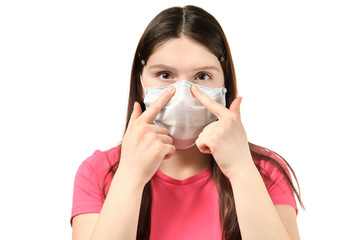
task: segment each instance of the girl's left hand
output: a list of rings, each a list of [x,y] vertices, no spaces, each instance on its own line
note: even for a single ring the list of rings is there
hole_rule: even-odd
[[[240,114],[240,104],[242,100],[242,97],[237,97],[231,104],[229,110],[203,93],[200,89],[193,85],[191,91],[195,98],[196,98],[215,115],[217,116],[218,120],[207,125],[200,134],[196,141],[196,144],[201,153],[205,153],[212,154],[222,172],[231,180],[231,179],[237,175],[244,164],[253,164],[248,142],[246,133],[242,124]]]

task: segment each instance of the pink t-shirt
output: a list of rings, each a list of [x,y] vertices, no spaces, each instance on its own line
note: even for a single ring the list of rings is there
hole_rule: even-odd
[[[151,229],[150,240],[169,239],[175,240],[180,239],[221,239],[221,230],[219,210],[219,200],[217,190],[211,177],[210,166],[199,173],[184,180],[178,180],[168,176],[159,170],[155,174],[151,180],[152,192]],[[70,223],[72,224],[73,217],[80,214],[89,213],[100,213],[104,201],[101,196],[102,186],[104,177],[110,167],[119,157],[120,145],[104,151],[96,150],[93,154],[82,162],[76,174],[74,186],[72,211]],[[282,204],[292,206],[298,211],[293,191],[287,183],[280,171],[270,163],[261,160],[260,165],[270,176],[273,182],[263,179],[266,187],[274,205]],[[289,172],[285,164],[273,152],[266,152],[272,157],[279,161],[288,173]],[[111,179],[108,175],[106,182],[105,193],[107,194],[111,183]]]

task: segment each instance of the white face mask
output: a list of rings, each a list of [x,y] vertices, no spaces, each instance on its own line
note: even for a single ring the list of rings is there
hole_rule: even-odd
[[[226,88],[218,88],[212,89],[201,86],[188,81],[181,81],[168,85],[164,87],[156,87],[144,88],[145,95],[144,102],[146,109],[160,96],[162,92],[172,86],[176,86],[176,91],[174,95],[164,107],[157,116],[154,121],[154,124],[164,127],[168,130],[169,134],[173,139],[173,145],[178,149],[184,149],[192,147],[194,145],[197,138],[205,126],[217,120],[217,117],[213,114],[193,96],[190,90],[191,85],[195,85],[208,96],[225,107],[226,106],[225,93],[227,92]]]

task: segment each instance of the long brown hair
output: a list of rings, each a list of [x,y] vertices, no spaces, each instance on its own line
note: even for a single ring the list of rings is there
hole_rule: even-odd
[[[142,97],[142,87],[140,83],[140,75],[143,69],[142,61],[146,62],[153,52],[162,44],[171,39],[183,36],[190,38],[207,47],[209,51],[219,58],[224,74],[225,86],[227,88],[226,101],[228,109],[230,104],[237,96],[237,89],[235,71],[229,46],[223,30],[217,20],[210,14],[201,8],[193,6],[186,6],[182,8],[178,7],[168,8],[157,15],[149,24],[145,30],[138,44],[132,66],[128,104],[127,117],[125,132],[127,128],[132,110],[135,101],[139,102],[144,112],[145,108]],[[215,181],[219,197],[220,220],[222,227],[222,235],[224,240],[236,240],[241,239],[241,235],[235,208],[235,203],[231,185],[228,178],[224,175],[213,158],[210,166],[211,172],[211,176]],[[152,194],[150,180],[145,186],[143,192],[137,232],[137,239],[149,239],[150,235]],[[299,185],[295,173],[287,161],[278,154],[277,155],[289,168],[296,180],[299,193],[292,182],[290,175],[278,161],[267,154],[270,150],[251,143],[249,144],[253,159],[268,161],[277,167],[284,175],[289,185],[295,193],[302,208],[304,208],[301,200]],[[113,177],[117,169],[120,159],[109,169],[105,179],[110,173]],[[258,163],[254,161],[263,178],[270,179],[266,172],[262,170]],[[104,179],[103,192],[103,196],[105,199],[105,181]]]

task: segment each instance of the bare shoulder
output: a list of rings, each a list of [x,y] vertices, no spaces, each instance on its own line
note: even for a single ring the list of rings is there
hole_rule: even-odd
[[[86,214],[81,214],[74,217],[72,221],[72,240],[86,240],[90,239],[91,234],[94,228],[99,215],[98,213],[88,213]]]
[[[295,208],[289,205],[275,205],[275,207],[282,222],[288,233],[293,240],[299,240],[300,238],[298,227],[297,225],[296,212]]]

